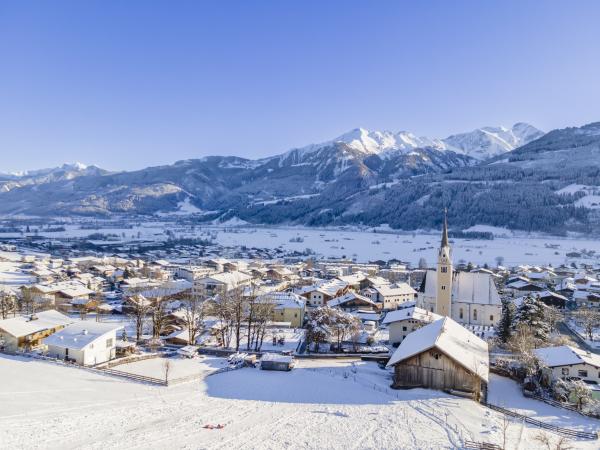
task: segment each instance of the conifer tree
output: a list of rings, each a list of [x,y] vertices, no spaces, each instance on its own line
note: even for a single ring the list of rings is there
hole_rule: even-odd
[[[539,344],[540,344],[548,340],[549,326],[545,317],[544,304],[537,298],[532,296],[528,296],[523,299],[523,301],[516,311],[516,324],[522,324],[530,328]]]
[[[501,341],[504,343],[508,342],[512,334],[515,317],[515,305],[510,299],[506,299],[501,302],[503,303],[502,310],[502,316],[498,326],[498,335]]]

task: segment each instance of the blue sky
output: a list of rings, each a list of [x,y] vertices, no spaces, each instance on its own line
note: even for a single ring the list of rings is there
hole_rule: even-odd
[[[75,160],[111,169],[134,169],[213,154],[231,154],[254,158],[281,152],[293,147],[326,140],[359,126],[371,129],[409,130],[418,134],[440,137],[486,125],[507,125],[524,120],[546,130],[600,120],[600,2],[508,1],[210,1],[79,1],[27,2],[6,0],[0,6],[0,171],[39,168]]]

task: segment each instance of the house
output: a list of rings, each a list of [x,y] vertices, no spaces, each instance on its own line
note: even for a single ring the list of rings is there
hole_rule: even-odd
[[[367,310],[378,311],[381,305],[368,298],[353,291],[349,291],[341,296],[333,298],[327,302],[327,306],[341,309],[347,312],[354,312],[358,310]]]
[[[307,306],[312,307],[318,307],[323,306],[330,300],[345,293],[348,288],[348,284],[342,280],[334,279],[323,283],[303,288],[300,292],[300,294],[307,298]]]
[[[454,270],[451,259],[451,250],[448,238],[448,231],[447,220],[444,220],[444,225],[441,244],[438,255],[437,270],[428,270],[421,285],[417,299],[417,306],[443,316],[448,316],[460,323],[471,325],[494,326],[500,321],[502,310],[502,303],[495,282],[495,276],[484,272],[467,272]]]
[[[289,292],[271,292],[263,295],[257,298],[257,301],[263,300],[273,304],[273,310],[271,318],[273,322],[286,322],[290,324],[290,327],[297,328],[301,328],[304,322],[305,304],[305,299],[300,295]]]
[[[90,321],[79,321],[71,324],[46,338],[43,343],[47,345],[47,355],[54,358],[72,361],[80,365],[86,366],[99,364],[115,358],[116,354],[116,331],[124,327],[120,325]]]
[[[61,329],[69,324],[73,323],[74,320],[54,310],[49,310],[26,316],[21,316],[0,320],[0,349],[11,352],[22,351],[28,351],[40,347],[43,339]]]
[[[450,318],[444,317],[421,328],[408,335],[398,347],[387,364],[387,367],[394,367],[393,388],[399,388],[422,387],[441,390],[453,390],[467,393],[477,400],[486,398],[489,369],[489,356],[487,343]]]
[[[534,295],[547,306],[551,306],[563,309],[567,306],[568,299],[564,296],[549,290],[545,290],[540,292]]]
[[[584,307],[595,308],[600,308],[600,294],[586,291],[582,290],[578,290],[573,293],[573,298],[578,308]]]
[[[219,294],[223,295],[224,294],[239,287],[248,286],[252,280],[252,276],[243,272],[235,271],[227,272],[218,273],[199,279],[194,282],[194,290],[203,295],[211,296]]]
[[[382,323],[388,326],[389,336],[389,343],[393,346],[398,346],[409,334],[425,325],[442,318],[442,317],[436,314],[418,307],[410,307],[388,312]]]
[[[545,373],[549,381],[560,379],[580,379],[590,384],[600,384],[600,355],[594,354],[581,349],[564,345],[566,346],[538,348],[534,350],[535,355],[547,366]]]
[[[382,304],[382,309],[387,310],[392,310],[396,309],[403,303],[416,300],[418,292],[406,283],[400,283],[396,285],[378,285],[368,288],[363,291],[364,295],[374,301]]]

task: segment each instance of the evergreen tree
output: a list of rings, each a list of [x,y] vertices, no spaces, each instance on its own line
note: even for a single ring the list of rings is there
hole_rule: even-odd
[[[510,338],[512,334],[515,317],[515,305],[510,299],[506,299],[502,301],[503,305],[502,310],[502,316],[498,326],[498,335],[502,342],[506,343]]]
[[[544,304],[537,297],[528,296],[523,299],[523,301],[516,311],[516,324],[522,324],[529,327],[540,344],[548,340],[549,326],[545,316]]]

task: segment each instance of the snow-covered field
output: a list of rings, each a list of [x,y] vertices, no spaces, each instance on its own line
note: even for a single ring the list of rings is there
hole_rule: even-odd
[[[355,258],[360,262],[396,258],[416,265],[422,256],[430,265],[436,260],[440,234],[404,233],[377,233],[365,231],[353,231],[283,228],[238,228],[228,232],[216,230],[216,241],[225,246],[241,246],[265,248],[279,248],[301,251],[309,248],[323,256]],[[495,266],[497,257],[503,257],[503,265],[533,264],[540,265],[550,264],[557,265],[567,262],[566,253],[583,249],[592,250],[600,253],[600,240],[576,238],[571,239],[554,237],[527,237],[506,235],[509,237],[497,237],[493,240],[453,239],[452,249],[454,262],[462,260],[482,265],[486,263]],[[290,238],[302,238],[304,242],[289,242]]]
[[[302,252],[309,248],[320,257],[353,258],[360,262],[396,258],[416,265],[422,256],[430,263],[435,262],[440,233],[405,233],[395,232],[387,227],[380,227],[385,233],[353,228],[337,229],[324,229],[292,227],[212,226],[179,227],[169,222],[150,221],[132,224],[132,228],[80,229],[78,225],[66,225],[66,230],[59,232],[40,231],[38,235],[54,238],[85,237],[97,232],[115,235],[114,242],[129,243],[139,241],[164,241],[168,238],[166,231],[174,232],[175,237],[213,239],[217,243],[227,247],[281,248],[285,250]],[[474,263],[496,265],[496,257],[504,257],[504,265],[533,264],[540,265],[549,264],[558,265],[567,262],[566,253],[583,249],[594,250],[600,254],[600,239],[550,237],[546,236],[519,234],[506,229],[486,226],[474,226],[469,231],[489,231],[498,236],[493,240],[453,239],[453,259],[457,262],[461,260]],[[0,239],[20,236],[14,233],[0,233]],[[289,242],[293,239],[301,238],[302,242]]]
[[[181,378],[191,377],[196,375],[201,376],[205,376],[226,365],[226,361],[221,358],[207,357],[199,357],[191,359],[176,357],[170,358],[155,358],[137,361],[125,364],[118,365],[115,369],[125,372],[160,379],[165,379],[165,362],[169,362],[169,369],[168,376],[169,380],[173,380]]]
[[[221,448],[319,448],[380,448],[431,449],[460,447],[464,439],[501,443],[501,415],[468,400],[454,397],[438,392],[420,389],[395,391],[388,388],[387,372],[370,363],[358,363],[354,369],[348,361],[324,361],[302,360],[292,372],[274,372],[246,369],[214,375],[203,380],[169,387],[159,387],[129,382],[80,369],[61,366],[42,361],[0,356],[0,442],[2,448],[19,449],[84,448],[88,449]],[[509,429],[510,448],[539,448],[535,438],[539,431],[516,422]],[[597,449],[598,441],[572,442],[573,448]],[[224,424],[223,430],[208,430],[202,426]]]

